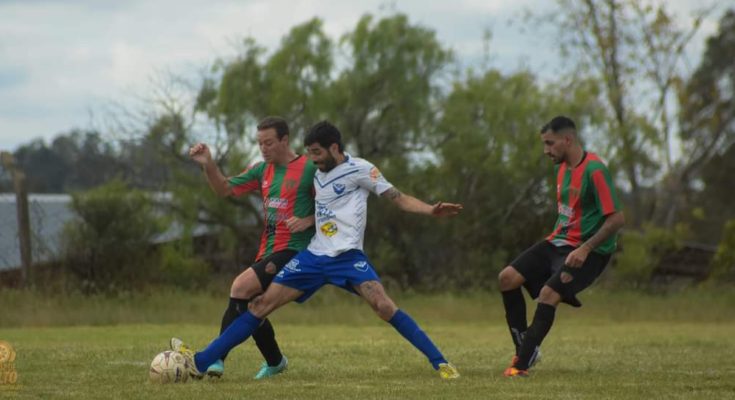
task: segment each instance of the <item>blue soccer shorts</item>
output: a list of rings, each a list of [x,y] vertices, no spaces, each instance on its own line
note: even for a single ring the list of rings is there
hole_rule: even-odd
[[[362,251],[353,249],[333,257],[316,255],[307,250],[302,250],[290,261],[284,267],[276,276],[273,282],[304,292],[296,301],[300,303],[304,302],[325,284],[331,284],[356,294],[353,287],[367,281],[381,281],[370,262]]]

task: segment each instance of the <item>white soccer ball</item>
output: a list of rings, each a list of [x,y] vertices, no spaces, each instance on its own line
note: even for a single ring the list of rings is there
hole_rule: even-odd
[[[187,370],[187,361],[183,355],[177,352],[168,350],[160,353],[154,358],[150,366],[149,373],[150,382],[161,384],[170,383],[183,383],[187,381],[189,377]]]

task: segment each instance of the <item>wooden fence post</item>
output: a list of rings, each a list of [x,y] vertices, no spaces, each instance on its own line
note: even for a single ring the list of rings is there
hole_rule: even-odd
[[[25,175],[15,164],[12,154],[8,152],[1,152],[0,158],[5,169],[11,171],[16,199],[16,206],[18,230],[18,234],[22,268],[21,275],[21,286],[28,286],[32,280],[32,261],[30,223],[27,189]]]

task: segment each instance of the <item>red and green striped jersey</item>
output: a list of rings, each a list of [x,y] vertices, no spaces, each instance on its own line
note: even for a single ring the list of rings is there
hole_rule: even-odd
[[[229,178],[228,182],[234,196],[238,196],[251,191],[259,190],[262,196],[265,228],[261,237],[261,241],[256,261],[275,252],[288,249],[300,251],[306,247],[316,231],[313,226],[303,232],[291,233],[287,227],[285,221],[292,216],[303,218],[314,214],[314,196],[313,183],[316,166],[303,155],[293,160],[287,165],[278,165],[271,163],[260,162],[247,169],[239,175]]]
[[[621,210],[620,203],[616,194],[610,173],[601,159],[595,154],[586,152],[580,164],[574,168],[570,168],[565,161],[557,166],[557,199],[558,217],[553,232],[545,239],[557,246],[569,245],[574,247],[578,247],[596,233],[600,228],[608,215]],[[594,251],[601,254],[610,254],[616,249],[617,234],[610,237],[597,247]]]

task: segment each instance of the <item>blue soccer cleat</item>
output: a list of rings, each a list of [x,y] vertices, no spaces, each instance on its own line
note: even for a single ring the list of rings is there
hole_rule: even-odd
[[[263,363],[259,372],[255,375],[254,379],[258,380],[271,377],[281,373],[287,369],[288,365],[288,360],[284,354],[281,361],[278,365],[274,366],[269,366],[266,361]]]
[[[221,378],[224,372],[224,364],[223,360],[219,359],[214,363],[207,368],[206,374],[211,378]]]

